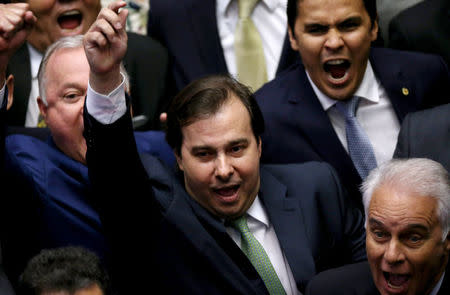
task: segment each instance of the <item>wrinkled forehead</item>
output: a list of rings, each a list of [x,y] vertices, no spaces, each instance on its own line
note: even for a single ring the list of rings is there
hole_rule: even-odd
[[[379,188],[374,191],[369,205],[368,216],[369,220],[374,219],[381,220],[387,223],[397,224],[418,223],[422,222],[431,227],[438,219],[438,201],[436,198],[429,196],[423,196],[407,190],[396,190],[385,186]]]

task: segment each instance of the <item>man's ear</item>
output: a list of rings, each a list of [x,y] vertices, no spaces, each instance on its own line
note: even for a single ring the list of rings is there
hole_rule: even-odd
[[[378,16],[374,21],[372,25],[372,27],[370,33],[370,37],[372,42],[376,40],[378,36],[379,27],[378,24]]]
[[[259,157],[261,157],[262,149],[262,141],[260,136],[258,136],[257,145],[258,143],[258,151]]]
[[[11,73],[6,80],[6,85],[8,89],[7,105],[7,109],[8,111],[11,107],[13,103],[14,97],[14,77]]]
[[[184,169],[182,161],[181,156],[178,152],[174,150],[174,153],[176,160],[178,166],[181,171],[184,171]]]
[[[39,95],[37,98],[37,101],[40,112],[46,122],[48,107],[43,101]]]
[[[294,33],[290,27],[288,27],[288,33],[291,47],[294,51],[298,51],[299,49],[296,38],[295,39],[295,35]]]

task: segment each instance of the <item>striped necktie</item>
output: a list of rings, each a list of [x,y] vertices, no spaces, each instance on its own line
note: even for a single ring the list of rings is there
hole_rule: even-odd
[[[256,4],[260,0],[238,0],[239,18],[235,33],[235,39],[234,44],[237,69],[237,77],[240,82],[250,87],[255,91],[261,87],[267,80],[267,73],[266,64],[261,37],[250,16]]]

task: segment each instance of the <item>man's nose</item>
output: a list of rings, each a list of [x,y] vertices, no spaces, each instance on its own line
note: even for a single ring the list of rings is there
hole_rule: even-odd
[[[234,169],[230,159],[225,155],[219,155],[216,159],[215,176],[220,179],[224,181],[228,180],[233,174],[234,173]]]
[[[395,240],[391,240],[386,246],[386,247],[384,255],[384,260],[390,265],[394,265],[402,263],[405,259],[404,252],[403,254],[402,248],[399,242]]]
[[[341,48],[343,45],[344,44],[341,32],[338,31],[340,30],[334,29],[330,29],[330,30],[327,35],[327,38],[325,42],[325,46],[327,49],[334,50]]]

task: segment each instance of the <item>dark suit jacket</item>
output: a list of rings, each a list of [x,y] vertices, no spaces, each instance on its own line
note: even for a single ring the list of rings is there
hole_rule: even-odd
[[[128,48],[123,63],[130,77],[130,88],[134,115],[145,115],[147,120],[139,130],[160,129],[159,116],[160,113],[168,102],[166,84],[168,73],[168,60],[167,51],[157,42],[145,36],[128,32]],[[29,53],[26,43],[14,53],[16,54],[11,58],[8,68],[8,73],[12,73],[15,77],[14,98],[14,103],[8,113],[8,125],[24,126],[31,87],[31,69]]]
[[[334,167],[357,204],[362,207],[360,194],[358,189],[361,179],[348,154],[345,150],[338,138],[327,115],[315,94],[307,78],[304,68],[301,64],[296,64],[277,78],[268,83],[255,93],[256,98],[264,115],[266,129],[262,137],[262,163],[287,163],[311,161],[326,161]],[[450,83],[449,71],[443,60],[435,56],[377,48],[372,48],[370,56],[370,61],[375,74],[385,89],[400,123],[407,113],[435,105],[442,104],[450,100],[447,94],[447,87]],[[409,88],[409,95],[405,96],[402,92],[403,87]]]
[[[306,295],[339,295],[343,294],[348,295],[378,295],[380,294],[375,286],[368,262],[362,262],[341,267],[323,272],[319,274],[311,280],[307,287]],[[450,268],[448,263],[444,279],[437,294],[440,295],[445,295],[450,294]]]
[[[426,0],[399,13],[391,22],[389,28],[389,38],[388,47],[406,50],[417,51],[437,54],[442,56],[450,67],[450,1],[446,0]]]
[[[4,98],[2,104],[0,104],[0,185],[4,193],[4,188],[7,182],[6,181],[4,173],[4,149],[5,141],[4,143],[6,132],[5,126],[6,124],[6,116],[7,94],[7,87],[6,89]],[[4,255],[2,250],[3,246],[2,244],[3,240],[0,243],[0,294],[11,295],[15,294],[12,287],[4,271],[4,264],[2,256]]]
[[[4,261],[6,272],[14,284],[30,258],[39,253],[41,249],[73,245],[83,246],[93,251],[102,259],[106,258],[109,250],[104,236],[103,229],[99,216],[92,203],[92,192],[90,186],[87,167],[64,154],[55,145],[51,137],[46,142],[37,138],[20,134],[7,136],[6,143],[6,165],[8,173],[4,184],[0,207],[1,233]],[[174,165],[174,157],[170,148],[165,141],[163,131],[147,131],[145,132],[135,132],[139,152],[157,156],[170,165]]]
[[[182,1],[172,0],[152,0],[149,12],[148,25],[148,35],[160,41],[168,50],[170,58],[171,75],[177,91],[181,90],[185,86],[192,81],[196,79],[207,75],[228,73],[228,71],[220,40],[217,26],[216,9],[216,0],[186,0]],[[299,54],[291,49],[287,33],[284,39],[282,52],[278,66],[277,73],[285,69],[299,59]]]
[[[96,203],[112,248],[113,261],[112,276],[117,288],[125,294],[133,294],[151,285],[153,290],[166,294],[267,294],[264,284],[247,258],[226,232],[224,223],[202,207],[187,194],[181,181],[172,171],[167,169],[154,157],[146,157],[143,166],[137,155],[128,113],[112,125],[102,125],[92,118],[85,108],[85,135],[88,146],[87,160]],[[342,193],[337,176],[327,164],[310,163],[302,165],[270,166],[261,169],[261,186],[259,194],[274,227],[282,249],[287,258],[298,287],[303,289],[307,281],[317,272],[333,265],[339,265],[365,259],[364,232],[360,212],[348,206],[346,197]]]
[[[420,157],[429,158],[440,163],[450,172],[450,104],[446,104],[432,109],[413,113],[407,116],[403,123],[399,134],[397,146],[394,155],[397,158],[407,158]]]

